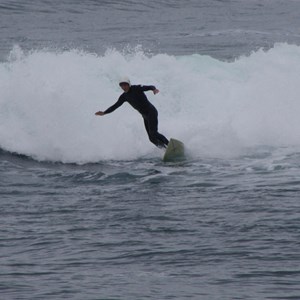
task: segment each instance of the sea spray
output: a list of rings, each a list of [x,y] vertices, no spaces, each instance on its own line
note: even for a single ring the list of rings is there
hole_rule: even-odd
[[[161,92],[154,96],[151,92],[147,92],[148,98],[159,110],[159,131],[169,137],[174,137],[184,141],[191,156],[219,156],[239,154],[245,147],[255,147],[260,145],[293,147],[300,145],[300,101],[298,100],[300,92],[300,47],[286,44],[279,44],[267,51],[260,50],[246,57],[242,57],[232,62],[221,61],[197,54],[186,56],[173,56],[165,54],[149,55],[139,49],[133,53],[125,54],[111,49],[101,56],[77,50],[65,51],[35,50],[25,53],[18,46],[12,50],[7,61],[0,63],[0,149],[27,155],[39,160],[84,163],[105,160],[128,160],[161,155],[148,140],[144,127],[142,117],[126,103],[111,115],[100,117],[93,115],[96,111],[105,109],[114,103],[122,92],[118,86],[118,79],[124,75],[129,76],[133,84],[155,84]]]

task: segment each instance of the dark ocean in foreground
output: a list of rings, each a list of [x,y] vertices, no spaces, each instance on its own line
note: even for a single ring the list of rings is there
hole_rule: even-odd
[[[300,299],[300,204],[300,120],[299,84],[300,60],[299,1],[151,1],[4,1],[0,5],[0,240],[0,298],[5,300],[26,299],[107,299],[207,299],[211,300],[254,299]],[[185,161],[166,163],[162,161],[163,151],[157,149],[148,141],[142,119],[127,103],[112,114],[103,118],[94,117],[94,113],[113,104],[121,93],[117,80],[126,74],[134,84],[152,84],[161,90],[159,94],[146,93],[159,112],[159,130],[167,136],[181,139],[186,144],[187,153]]]
[[[201,159],[174,164],[164,164],[158,159],[139,159],[131,161],[109,161],[82,166],[34,162],[24,158],[1,156],[1,259],[1,292],[4,299],[203,299],[297,299],[300,293],[299,286],[300,271],[298,267],[299,255],[299,154],[290,155],[279,161],[273,153],[261,151],[263,153],[232,159]]]

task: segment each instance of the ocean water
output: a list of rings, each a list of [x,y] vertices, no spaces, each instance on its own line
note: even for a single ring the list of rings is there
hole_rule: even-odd
[[[5,300],[18,299],[231,299],[300,299],[300,204],[300,100],[300,0],[216,1],[95,1],[47,0],[31,1],[2,0],[0,6],[0,253],[0,298]],[[186,161],[162,163],[163,152],[148,142],[141,116],[126,103],[109,116],[97,117],[93,114],[112,105],[119,98],[118,78],[128,75],[134,84],[152,84],[161,90],[159,94],[146,93],[159,112],[159,130],[168,137],[178,138],[185,143],[187,152]]]

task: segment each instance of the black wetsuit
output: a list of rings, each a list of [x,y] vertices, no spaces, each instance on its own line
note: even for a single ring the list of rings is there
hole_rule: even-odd
[[[144,120],[144,124],[150,140],[152,143],[159,147],[166,147],[168,144],[168,139],[158,132],[158,113],[156,109],[149,101],[146,96],[144,92],[147,91],[152,90],[152,91],[156,89],[155,86],[131,85],[128,92],[124,92],[119,98],[117,102],[106,110],[103,112],[106,114],[111,113],[119,107],[125,102],[127,102],[134,108],[139,111],[142,115]]]

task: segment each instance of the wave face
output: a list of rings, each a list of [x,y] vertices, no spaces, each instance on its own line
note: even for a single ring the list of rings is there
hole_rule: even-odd
[[[141,116],[126,103],[112,114],[102,117],[97,117],[93,114],[99,110],[104,110],[114,103],[122,92],[117,83],[120,77],[127,75],[134,84],[153,84],[162,91],[157,95],[147,92],[148,98],[159,110],[159,131],[169,137],[174,137],[183,140],[192,156],[209,155],[225,155],[238,154],[242,149],[264,145],[271,146],[298,147],[300,143],[300,74],[300,47],[286,44],[278,44],[268,51],[259,50],[246,57],[242,57],[232,62],[226,62],[200,55],[176,56],[161,54],[151,56],[138,49],[124,53],[113,50],[109,50],[102,56],[77,50],[67,51],[38,50],[25,53],[17,46],[11,51],[7,61],[0,63],[0,148],[7,151],[27,155],[35,159],[65,162],[85,163],[106,160],[128,160],[157,155],[155,147],[148,141]]]

